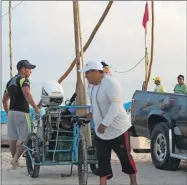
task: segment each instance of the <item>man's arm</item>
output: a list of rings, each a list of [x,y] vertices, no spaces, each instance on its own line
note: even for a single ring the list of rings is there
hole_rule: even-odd
[[[187,85],[185,85],[185,89],[184,94],[187,94]]]
[[[30,89],[30,83],[28,79],[22,78],[20,81],[20,85],[22,89],[22,91],[27,101],[34,109],[36,113],[39,113],[39,110],[31,94]]]
[[[94,85],[88,84],[87,91],[87,96],[90,102],[91,102],[91,97],[90,93],[91,93],[93,86]],[[89,111],[90,112],[86,114],[86,117],[90,119],[92,119],[92,111],[93,113],[92,105],[90,105]]]
[[[7,89],[4,91],[3,97],[2,104],[3,102],[3,107],[7,114],[8,115],[9,106],[8,103],[9,97]]]
[[[117,115],[118,115],[120,108],[121,104],[122,104],[121,87],[119,83],[115,79],[111,79],[113,80],[111,81],[107,84],[105,84],[109,87],[107,87],[108,91],[107,89],[106,94],[108,97],[110,102],[110,106],[107,114],[104,119],[103,118],[102,124],[108,127],[114,120]]]
[[[173,90],[175,94],[176,91],[176,86],[178,85],[175,85],[174,89]]]

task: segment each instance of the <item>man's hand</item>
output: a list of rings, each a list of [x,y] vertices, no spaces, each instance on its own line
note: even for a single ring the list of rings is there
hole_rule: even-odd
[[[36,113],[35,111],[35,120],[37,121],[41,118],[40,113]]]
[[[101,134],[105,134],[104,133],[106,129],[108,127],[102,124],[100,124],[97,131]]]
[[[39,108],[36,106],[34,109],[35,113],[40,113]]]
[[[37,105],[38,108],[42,108],[42,101],[41,99]]]
[[[92,119],[92,113],[89,113],[85,116],[89,119]]]

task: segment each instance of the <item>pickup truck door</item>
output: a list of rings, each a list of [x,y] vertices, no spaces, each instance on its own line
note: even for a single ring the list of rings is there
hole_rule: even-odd
[[[180,129],[182,133],[182,137],[183,136],[187,137],[187,96],[183,95],[185,96],[180,96],[178,103],[181,105],[181,109],[179,115],[180,115],[178,119],[176,119],[176,127],[177,125]]]
[[[134,110],[132,120],[132,122],[138,132],[141,136],[148,137],[150,136],[148,128],[148,116],[152,110],[161,110],[161,105],[167,96],[168,95],[158,93],[150,92],[140,92],[140,91],[135,95],[134,100]]]

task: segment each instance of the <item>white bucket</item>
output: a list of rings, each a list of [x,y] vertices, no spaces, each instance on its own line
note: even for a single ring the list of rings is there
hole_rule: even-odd
[[[150,140],[146,139],[148,138],[142,137],[130,137],[130,142],[132,150],[133,149],[150,149]]]

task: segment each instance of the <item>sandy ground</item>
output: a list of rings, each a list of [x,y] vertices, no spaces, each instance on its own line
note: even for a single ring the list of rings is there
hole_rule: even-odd
[[[8,149],[2,149],[1,158],[1,167],[2,173],[0,173],[0,178],[3,185],[78,185],[77,169],[74,165],[72,177],[64,177],[62,178],[60,174],[69,174],[70,170],[70,166],[56,166],[50,167],[48,166],[44,167],[42,166],[40,170],[40,175],[37,179],[33,179],[28,176],[24,158],[20,158],[20,163],[25,167],[21,168],[17,168],[16,170],[9,170],[11,167],[10,163],[11,157]],[[176,171],[171,172],[158,170],[154,168],[151,159],[150,154],[138,154],[132,153],[137,165],[138,172],[137,177],[139,185],[187,185],[187,162],[181,162],[180,168]],[[108,185],[129,185],[129,181],[128,176],[123,174],[121,170],[119,162],[115,154],[113,154],[112,159],[112,163],[114,176],[112,180],[108,181]],[[90,172],[88,180],[88,185],[99,185],[98,178]],[[141,138],[139,144],[145,148],[147,148],[149,143],[146,139]],[[2,139],[6,139],[6,125],[1,126]],[[137,145],[137,141],[135,140],[131,140],[131,145]]]
[[[6,140],[7,132],[7,124],[0,124],[1,136],[1,140]]]
[[[73,169],[73,173],[72,177],[61,177],[60,173],[67,174],[70,172],[70,167],[66,166],[41,167],[40,175],[37,179],[33,179],[28,176],[24,158],[20,158],[20,163],[25,167],[21,168],[17,168],[16,170],[9,170],[11,166],[10,166],[9,162],[11,158],[10,154],[8,149],[2,149],[2,153],[1,157],[2,159],[1,170],[2,168],[1,179],[2,185],[74,185],[78,184],[77,170],[75,165]],[[181,163],[179,170],[172,172],[156,170],[153,165],[149,154],[134,154],[133,152],[133,156],[136,162],[139,173],[138,173],[137,177],[139,185],[187,185],[187,165],[185,162]],[[114,176],[112,180],[108,181],[108,185],[129,185],[129,181],[128,176],[123,174],[121,170],[119,162],[114,153],[112,159]],[[90,172],[88,180],[88,185],[99,185],[98,178]]]
[[[69,174],[70,170],[70,166],[56,166],[50,167],[48,166],[44,167],[42,166],[40,170],[40,175],[38,179],[33,179],[28,176],[24,158],[20,158],[20,162],[24,168],[18,168],[15,170],[10,170],[11,168],[10,162],[11,158],[9,151],[9,149],[2,149],[1,158],[1,165],[2,173],[0,174],[0,178],[3,185],[74,185],[78,184],[77,170],[76,165],[73,169],[73,173],[72,177],[64,177],[62,178],[60,174]],[[187,162],[181,162],[180,168],[176,171],[172,172],[162,171],[155,169],[152,163],[151,159],[150,154],[138,154],[132,153],[137,165],[138,171],[137,177],[139,185],[187,185]],[[114,176],[112,180],[108,181],[108,185],[129,185],[129,181],[128,176],[123,174],[121,170],[119,162],[115,154],[113,154],[112,159],[112,163]],[[99,185],[98,177],[94,176],[91,172],[89,172],[88,185]],[[2,135],[1,136],[4,141],[6,138],[6,125],[1,125],[1,131]],[[139,144],[142,147],[147,148],[149,142],[141,137]],[[131,141],[131,145],[137,145],[137,141],[132,139]]]

